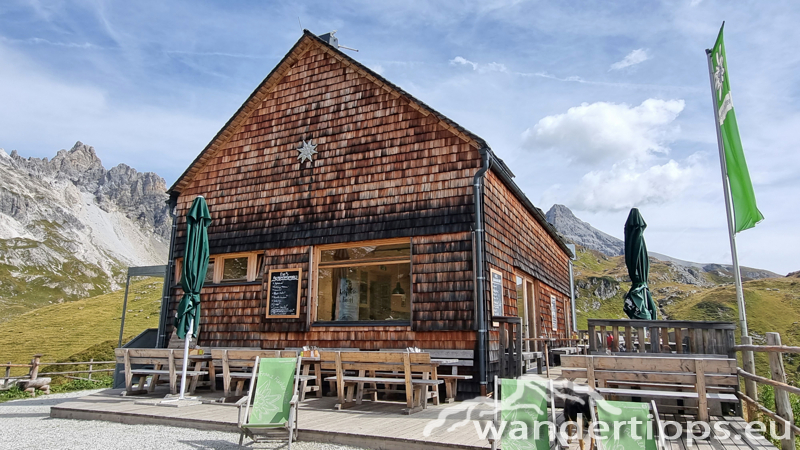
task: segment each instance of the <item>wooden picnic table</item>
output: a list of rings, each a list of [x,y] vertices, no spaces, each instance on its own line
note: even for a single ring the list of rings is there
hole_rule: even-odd
[[[199,381],[199,377],[192,378],[189,391],[193,392],[197,386],[209,386],[212,392],[216,392],[216,374],[212,356],[209,352],[203,354],[192,354],[188,355],[189,363],[190,364],[194,363],[194,371],[202,371],[202,367],[204,363],[207,365],[208,371],[208,381]]]
[[[305,393],[316,391],[316,396],[320,398],[322,397],[321,358],[318,356],[301,356],[301,360],[302,364],[300,385],[301,401],[305,399]],[[313,366],[315,381],[315,385],[311,386],[308,385],[309,372]]]
[[[430,363],[437,365],[454,365],[458,363],[460,361],[457,359],[433,358],[432,358]]]

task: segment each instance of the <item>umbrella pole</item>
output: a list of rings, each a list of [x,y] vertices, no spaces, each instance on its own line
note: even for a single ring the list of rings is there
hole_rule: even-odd
[[[187,372],[188,362],[188,354],[190,342],[192,337],[193,323],[194,319],[192,317],[190,320],[188,329],[185,338],[184,352],[182,372],[181,378],[181,382],[180,395],[179,400],[184,400],[186,376]]]

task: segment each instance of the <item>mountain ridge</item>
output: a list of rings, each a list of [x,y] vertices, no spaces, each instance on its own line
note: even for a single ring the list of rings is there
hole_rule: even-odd
[[[624,241],[601,231],[593,227],[588,223],[581,220],[565,205],[555,204],[544,214],[547,220],[565,240],[589,249],[597,251],[608,257],[624,255]],[[684,273],[691,269],[709,273],[715,273],[721,277],[733,279],[733,266],[728,264],[710,263],[700,263],[683,260],[655,252],[648,251],[650,258],[685,268]],[[741,275],[744,280],[780,277],[784,276],[767,270],[740,266]]]
[[[119,288],[127,266],[165,264],[171,222],[166,205],[166,182],[156,174],[137,171],[124,163],[106,170],[93,147],[78,142],[69,150],[61,150],[52,158],[24,158],[15,150],[8,154],[0,148],[0,311],[0,321],[43,304],[87,297]]]

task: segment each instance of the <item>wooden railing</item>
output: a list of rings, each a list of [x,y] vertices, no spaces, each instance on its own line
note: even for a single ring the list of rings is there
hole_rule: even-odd
[[[745,379],[745,394],[737,390],[737,396],[747,405],[748,421],[754,421],[759,412],[773,419],[781,428],[781,435],[787,435],[786,439],[781,440],[782,450],[795,450],[795,435],[800,434],[800,428],[795,425],[789,394],[800,395],[800,388],[788,385],[783,360],[782,353],[800,354],[800,347],[782,346],[779,333],[770,332],[765,334],[767,345],[752,345],[752,337],[742,337],[742,344],[734,346],[732,350],[742,352],[742,358],[745,368],[738,368],[738,375]],[[776,411],[769,410],[758,401],[757,383],[773,386]],[[769,357],[770,378],[762,377],[755,374],[755,370],[753,352],[767,352]]]
[[[729,356],[733,355],[735,324],[730,322],[712,322],[657,320],[653,321],[616,319],[588,319],[588,350],[590,354],[617,353],[648,353],[713,354]],[[612,338],[610,347],[608,343],[608,336]]]
[[[523,356],[521,319],[518,317],[493,317],[491,321],[499,323],[500,327],[499,334],[500,332],[499,364],[500,362],[499,375],[502,378],[516,378],[522,375]]]
[[[0,364],[0,368],[5,368],[5,375],[0,381],[0,390],[6,390],[19,381],[31,381],[36,380],[41,376],[63,375],[67,378],[85,380],[97,382],[97,379],[92,379],[93,374],[109,372],[113,372],[115,368],[103,368],[99,369],[95,366],[105,366],[117,363],[114,361],[95,361],[92,359],[87,362],[41,362],[42,354],[35,354],[30,363],[24,364],[17,364],[10,362],[6,364]],[[52,372],[40,372],[40,368],[52,366],[87,366],[89,370],[71,370]],[[28,374],[20,376],[11,376],[11,372],[12,368],[28,368]],[[85,377],[73,376],[76,374],[89,374]]]

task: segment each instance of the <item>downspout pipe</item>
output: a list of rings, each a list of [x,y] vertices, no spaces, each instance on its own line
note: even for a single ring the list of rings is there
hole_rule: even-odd
[[[170,193],[170,197],[168,201],[168,212],[172,220],[172,225],[168,256],[167,271],[164,280],[164,285],[162,289],[161,311],[160,314],[157,339],[156,348],[164,348],[166,345],[166,330],[169,317],[169,309],[171,297],[171,288],[175,271],[175,258],[174,253],[176,232],[177,228],[176,213],[177,200],[180,193],[174,191]]]
[[[575,291],[574,286],[573,261],[570,259],[568,263],[569,265],[570,294],[571,309],[572,323],[572,330],[575,334],[578,331],[576,319]]]
[[[481,395],[486,397],[487,391],[487,364],[486,344],[488,339],[485,294],[486,289],[485,260],[484,254],[485,236],[483,213],[483,184],[484,176],[491,166],[491,157],[487,146],[479,150],[482,161],[482,168],[475,174],[473,182],[475,213],[475,220],[474,229],[476,246],[475,251],[474,272],[476,288],[477,315],[476,320],[478,325],[477,348],[477,366]]]

